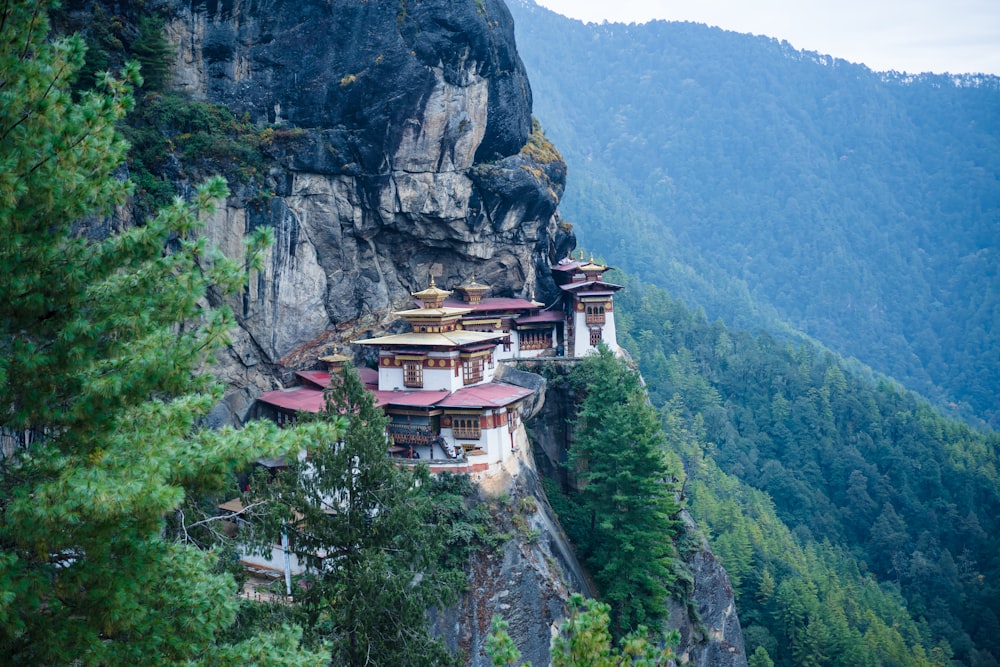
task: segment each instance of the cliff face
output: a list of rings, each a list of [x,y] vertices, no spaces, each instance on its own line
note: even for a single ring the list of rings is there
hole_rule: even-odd
[[[333,347],[359,354],[346,343],[391,326],[391,311],[411,304],[410,293],[426,286],[431,273],[439,286],[449,287],[472,276],[493,287],[492,296],[534,296],[549,303],[556,291],[547,267],[568,253],[576,241],[558,225],[557,205],[565,183],[565,166],[554,152],[525,149],[531,128],[531,90],[514,46],[512,18],[501,0],[275,0],[162,1],[169,5],[168,35],[176,48],[175,84],[197,98],[229,106],[235,114],[270,126],[268,152],[272,162],[263,189],[241,185],[209,223],[208,235],[232,257],[242,257],[244,236],[258,227],[271,227],[277,240],[268,251],[264,270],[253,274],[244,294],[230,303],[241,325],[215,372],[231,390],[212,417],[217,424],[243,422],[260,392],[288,380],[289,370],[308,367]],[[486,664],[482,648],[493,612],[503,614],[525,658],[546,665],[551,631],[564,612],[563,602],[569,591],[592,592],[548,510],[529,460],[505,481],[512,498],[537,498],[534,510],[518,505],[528,531],[476,563],[470,574],[470,590],[462,604],[435,617],[436,630],[475,664]],[[696,664],[745,665],[728,579],[705,547],[692,556],[698,624],[684,605],[671,612],[684,637],[683,654]],[[541,473],[555,471],[570,436],[563,432],[572,404],[564,396],[546,401],[535,421]]]
[[[531,92],[515,48],[511,16],[500,0],[455,3],[448,0],[349,0],[174,2],[167,30],[177,52],[175,84],[199,98],[228,105],[236,115],[275,125],[269,149],[274,165],[267,177],[270,198],[238,192],[211,222],[209,234],[233,256],[240,256],[243,235],[260,226],[273,227],[277,241],[268,253],[266,270],[253,278],[244,296],[232,303],[242,327],[219,374],[234,390],[215,416],[218,422],[241,422],[257,393],[273,384],[273,369],[309,366],[318,354],[386,324],[391,310],[410,304],[409,293],[426,286],[430,273],[445,287],[470,277],[493,286],[493,295],[546,296],[553,291],[547,268],[573,242],[557,240],[556,207],[566,179],[562,159],[539,159],[523,149],[531,130]]]

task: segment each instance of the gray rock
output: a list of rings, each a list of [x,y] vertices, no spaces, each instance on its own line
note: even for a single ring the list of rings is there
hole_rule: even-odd
[[[173,1],[168,33],[177,48],[174,83],[199,98],[228,105],[235,113],[272,126],[269,151],[274,162],[267,179],[274,196],[264,201],[234,196],[209,223],[208,233],[231,257],[243,260],[243,235],[263,225],[273,229],[276,241],[267,254],[264,270],[251,276],[246,292],[229,302],[260,358],[257,372],[279,379],[280,367],[305,368],[333,347],[361,355],[347,344],[355,337],[389,329],[392,310],[411,306],[410,293],[425,287],[431,272],[440,286],[450,287],[474,275],[493,287],[493,296],[556,296],[547,268],[567,243],[557,241],[556,207],[565,182],[565,165],[558,159],[543,164],[521,151],[531,130],[531,92],[515,48],[512,19],[500,0],[467,3],[428,0],[393,3],[346,0],[266,1],[252,4]],[[233,414],[230,421],[239,422],[247,415]]]
[[[172,12],[166,31],[177,49],[174,83],[197,98],[226,105],[270,130],[268,198],[240,188],[209,222],[206,233],[231,257],[244,262],[243,238],[259,226],[272,228],[275,238],[260,271],[252,273],[244,293],[228,301],[241,324],[214,371],[231,390],[208,418],[212,425],[242,424],[258,394],[290,380],[292,369],[314,367],[317,356],[337,348],[362,360],[364,352],[349,345],[351,340],[392,329],[392,310],[411,306],[411,292],[424,288],[431,273],[441,287],[451,287],[472,276],[492,287],[492,296],[530,296],[550,302],[557,292],[548,268],[576,246],[571,227],[559,224],[557,206],[565,184],[565,163],[550,157],[543,162],[523,150],[531,129],[531,91],[514,43],[512,19],[502,1],[402,0],[395,2],[344,0],[264,0],[253,3],[166,0]],[[569,592],[590,590],[530,474],[522,474],[518,492],[537,496],[540,508],[529,520],[536,537],[515,540],[473,564],[470,591],[460,607],[437,615],[435,627],[475,665],[486,664],[482,650],[492,614],[502,611],[526,660],[547,665],[549,640]],[[697,665],[745,665],[729,582],[706,546],[693,554],[695,624],[685,606],[670,610],[684,637],[683,656]],[[537,462],[542,474],[558,474],[571,436],[566,420],[572,409],[572,396],[550,392],[546,401],[532,408]]]

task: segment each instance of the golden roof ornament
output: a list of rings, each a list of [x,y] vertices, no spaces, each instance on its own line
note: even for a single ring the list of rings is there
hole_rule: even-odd
[[[332,374],[340,371],[346,363],[350,362],[351,358],[339,353],[335,352],[327,355],[318,357],[318,361],[325,363],[327,367],[327,371]]]
[[[487,285],[477,283],[475,277],[474,273],[469,282],[455,287],[455,290],[461,293],[464,302],[473,305],[480,303],[484,293],[491,288]]]
[[[429,309],[441,307],[445,299],[453,293],[448,290],[444,290],[437,288],[433,274],[430,274],[430,283],[429,287],[419,292],[410,293],[414,298],[418,299],[423,303],[424,307]]]
[[[579,270],[588,275],[593,274],[600,274],[607,270],[607,265],[599,265],[594,262],[593,253],[591,255],[589,263],[580,266]]]

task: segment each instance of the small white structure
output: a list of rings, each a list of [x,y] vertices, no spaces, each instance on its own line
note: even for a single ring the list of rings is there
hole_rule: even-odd
[[[589,262],[583,263],[582,256],[580,260],[565,259],[552,269],[552,274],[563,295],[563,303],[566,320],[565,332],[568,356],[582,357],[594,352],[602,341],[614,352],[619,352],[614,316],[613,296],[622,286],[603,281],[603,275],[610,267],[595,263],[592,256]]]

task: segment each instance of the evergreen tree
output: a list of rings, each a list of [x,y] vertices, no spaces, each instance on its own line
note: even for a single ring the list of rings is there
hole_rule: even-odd
[[[238,645],[222,645],[216,638],[233,620],[237,601],[232,576],[213,573],[214,555],[164,538],[165,518],[189,495],[224,484],[233,466],[289,449],[297,438],[315,438],[329,429],[321,424],[284,434],[265,424],[241,432],[204,430],[198,422],[221,397],[219,388],[195,373],[231,324],[231,317],[205,306],[208,288],[224,290],[241,285],[240,271],[197,236],[198,217],[226,192],[219,178],[200,188],[193,204],[178,201],[145,224],[97,241],[80,235],[78,222],[95,220],[126,200],[130,185],[113,176],[127,149],[113,127],[132,104],[130,88],[140,82],[135,66],[127,67],[120,80],[102,76],[103,89],[73,100],[69,87],[85,56],[80,38],[50,39],[44,4],[15,0],[0,7],[0,535],[0,649],[5,660],[18,664],[247,664],[315,664],[318,656],[299,651],[297,632],[286,627]]]
[[[144,89],[154,91],[162,91],[167,84],[170,72],[171,59],[175,56],[175,50],[163,34],[163,21],[149,17],[142,17],[139,26],[139,35],[132,45],[132,50],[140,64],[144,81],[143,85]]]
[[[774,667],[774,663],[771,659],[767,651],[762,647],[758,646],[748,660],[748,667]]]
[[[666,461],[663,435],[656,413],[648,403],[637,372],[629,368],[603,345],[598,354],[584,359],[574,371],[573,380],[586,395],[578,411],[577,426],[568,460],[577,474],[579,490],[568,497],[572,508],[567,517],[567,529],[600,589],[602,598],[611,605],[612,630],[619,637],[642,623],[651,624],[662,616],[663,606],[674,578],[672,571],[672,538],[676,531],[674,516],[679,508]]]
[[[331,646],[333,664],[355,666],[371,664],[420,665],[446,665],[455,661],[441,641],[429,635],[426,609],[454,601],[465,577],[461,570],[445,567],[445,546],[450,535],[448,523],[437,515],[433,491],[437,486],[424,465],[400,467],[387,454],[387,419],[351,368],[334,377],[327,392],[327,409],[323,421],[335,416],[348,422],[341,438],[318,440],[308,448],[307,457],[293,463],[273,480],[259,480],[251,490],[253,500],[268,499],[269,513],[263,517],[263,544],[273,544],[281,531],[286,532],[291,550],[310,566],[294,598],[303,614],[308,641]]]

